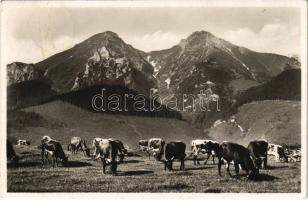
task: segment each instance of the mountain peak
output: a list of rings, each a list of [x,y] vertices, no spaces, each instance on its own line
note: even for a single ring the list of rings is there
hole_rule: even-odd
[[[200,31],[196,31],[192,33],[189,37],[193,37],[204,36],[213,36],[210,32],[202,30]]]
[[[179,46],[183,48],[185,48],[187,45],[192,46],[203,46],[207,44],[212,43],[217,44],[215,43],[220,43],[220,39],[215,36],[211,33],[207,31],[201,30],[202,31],[198,31],[194,32],[185,39],[182,39],[178,45]]]
[[[117,33],[107,30],[108,31],[106,31],[99,33],[96,34],[91,37],[114,37],[118,38],[119,37]]]
[[[98,34],[105,36],[115,37],[119,37],[117,33],[113,32],[108,30],[109,31],[106,31]]]

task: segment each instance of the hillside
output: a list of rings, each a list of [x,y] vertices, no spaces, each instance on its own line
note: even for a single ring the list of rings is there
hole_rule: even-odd
[[[43,135],[48,135],[59,140],[64,144],[68,143],[72,136],[80,136],[84,138],[89,142],[95,137],[110,138],[108,137],[118,138],[131,148],[136,148],[139,139],[147,139],[153,137],[159,137],[163,138],[167,141],[174,140],[181,140],[189,144],[190,139],[203,137],[200,130],[194,128],[187,123],[176,119],[145,117],[131,116],[115,115],[90,112],[68,103],[61,101],[55,101],[38,106],[30,107],[23,110],[25,117],[21,117],[22,113],[16,113],[19,117],[14,116],[13,110],[8,119],[8,124],[10,124],[8,135],[20,139],[27,139],[35,144],[39,144],[40,140]],[[18,127],[14,121],[16,118],[25,121],[22,127]],[[40,119],[37,123],[31,123],[30,115]]]
[[[284,71],[275,77],[271,80],[261,85],[252,87],[240,94],[237,99],[236,106],[240,106],[240,105],[254,101],[267,100],[297,100],[297,101],[301,100],[301,69],[290,69]]]
[[[240,143],[247,145],[249,141],[256,139],[265,139],[272,143],[285,144],[289,144],[293,145],[301,143],[301,103],[297,101],[267,100],[265,101],[261,101],[245,104],[238,108],[238,112],[234,118],[234,123],[230,119],[217,125],[207,130],[209,136],[220,142],[226,140]]]
[[[130,115],[144,116],[155,117],[161,117],[174,118],[181,119],[181,115],[177,112],[170,109],[156,101],[144,95],[142,95],[124,86],[120,85],[97,85],[89,87],[80,89],[81,90],[69,92],[58,96],[58,99],[65,101],[82,108],[94,112],[109,113],[113,114]],[[96,108],[94,108],[93,97],[98,97],[95,101]],[[160,109],[154,109],[154,107],[158,108]]]
[[[51,100],[55,98],[56,98],[56,92],[52,89],[49,81],[45,80],[41,79],[43,80],[30,80],[19,82],[14,83],[8,86],[7,87],[7,106],[9,110],[11,109],[22,108],[26,107],[40,104]]]

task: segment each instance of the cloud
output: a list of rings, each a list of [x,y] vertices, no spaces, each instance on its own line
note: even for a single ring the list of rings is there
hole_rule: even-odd
[[[165,32],[158,30],[158,31],[140,36],[136,36],[128,37],[124,36],[123,39],[128,43],[132,45],[136,48],[145,51],[159,50],[169,48],[179,43],[181,39],[185,38],[188,36],[187,35],[180,33],[169,32]]]
[[[50,56],[63,51],[72,47],[76,44],[82,41],[83,39],[82,37],[78,37],[60,36],[54,39],[42,40],[39,42],[35,40],[29,39],[17,39],[14,37],[8,36],[4,42],[4,46],[6,50],[5,52],[5,63],[9,63],[17,61],[28,63],[35,63],[47,58]]]
[[[298,26],[294,26],[283,23],[277,21],[273,23],[266,24],[258,31],[252,31],[249,27],[240,28],[233,30],[227,31],[221,36],[226,40],[235,44],[249,48],[256,51],[274,53],[285,55],[295,54],[300,55],[300,31]]]

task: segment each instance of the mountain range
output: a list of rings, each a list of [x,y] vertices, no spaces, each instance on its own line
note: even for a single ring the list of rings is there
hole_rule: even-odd
[[[294,58],[276,54],[255,52],[244,47],[237,46],[206,31],[196,31],[171,48],[157,51],[145,52],[137,49],[126,43],[117,34],[110,31],[106,31],[95,35],[69,49],[52,56],[35,64],[30,64],[15,62],[7,65],[8,87],[8,108],[14,110],[37,105],[57,99],[91,111],[89,104],[94,91],[99,91],[100,88],[115,88],[121,94],[127,92],[135,94],[143,94],[151,100],[153,94],[159,94],[162,99],[169,99],[176,97],[183,102],[183,95],[198,95],[200,91],[206,91],[219,102],[220,110],[211,109],[211,111],[202,112],[201,110],[193,111],[187,105],[184,110],[171,110],[164,107],[163,115],[158,113],[150,116],[173,116],[178,119],[182,119],[197,128],[206,129],[211,128],[217,120],[225,120],[236,114],[242,105],[251,102],[265,100],[291,100],[300,101],[300,62]],[[190,99],[184,102],[189,105],[193,103],[200,104],[201,100],[194,102]],[[206,96],[205,101],[212,100]]]

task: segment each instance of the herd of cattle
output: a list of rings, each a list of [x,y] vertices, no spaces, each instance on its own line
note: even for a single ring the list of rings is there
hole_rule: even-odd
[[[225,141],[221,143],[211,140],[191,140],[191,155],[193,158],[194,165],[200,164],[198,157],[199,154],[202,153],[207,155],[204,163],[205,165],[211,156],[215,165],[215,157],[218,161],[218,172],[221,177],[221,168],[222,164],[226,163],[227,173],[231,176],[229,168],[233,163],[237,178],[239,175],[239,169],[244,170],[248,178],[256,177],[259,173],[259,168],[267,168],[267,158],[269,154],[275,156],[276,161],[295,162],[300,161],[301,157],[300,150],[289,150],[285,149],[280,145],[268,143],[266,140],[255,140],[250,142],[247,147],[231,142]],[[107,139],[99,138],[94,138],[92,144],[93,154],[90,153],[90,149],[82,138],[78,137],[72,137],[70,142],[67,146],[67,150],[71,151],[71,154],[77,154],[78,151],[82,151],[84,156],[91,157],[95,160],[101,159],[103,167],[104,174],[108,164],[113,175],[117,174],[117,165],[122,162],[128,152],[121,141],[111,138]],[[172,170],[173,160],[180,160],[180,170],[185,170],[186,146],[184,142],[178,141],[165,143],[164,139],[158,138],[152,138],[148,140],[139,140],[139,150],[147,152],[149,157],[152,155],[156,160],[164,163],[165,170]],[[44,136],[41,140],[41,145],[37,147],[41,150],[41,158],[42,164],[50,164],[54,167],[58,165],[59,160],[64,167],[67,163],[68,159],[60,143],[48,136]],[[17,165],[19,158],[15,152],[12,144],[7,139],[7,159]],[[19,140],[17,145],[30,145],[29,141],[23,141]]]

